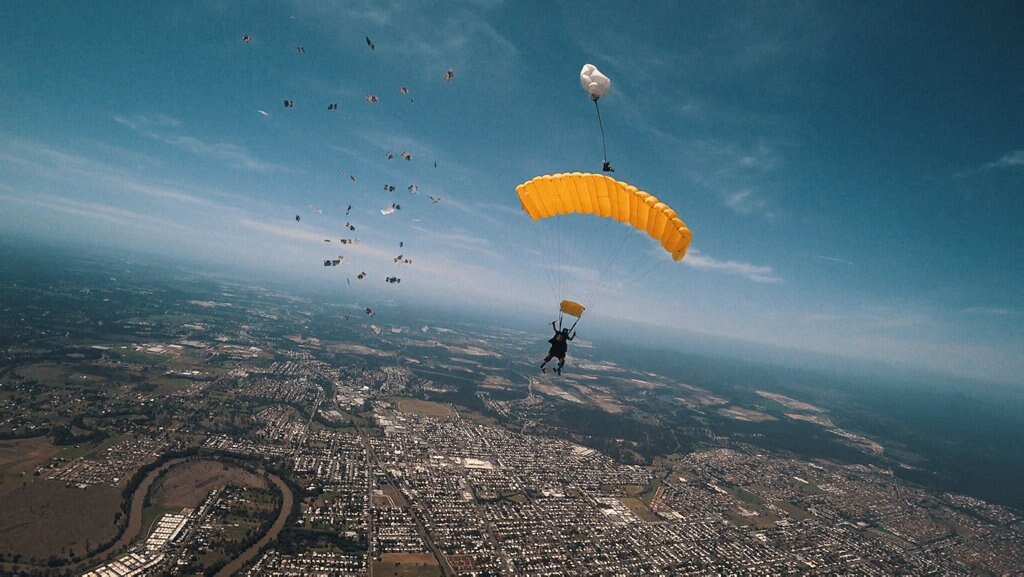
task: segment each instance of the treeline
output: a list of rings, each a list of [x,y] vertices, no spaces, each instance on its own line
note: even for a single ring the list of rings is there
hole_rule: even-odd
[[[51,430],[49,434],[54,445],[63,446],[94,442],[100,442],[106,439],[109,435],[105,432],[101,430],[92,430],[81,428],[85,432],[80,433],[76,433],[72,425],[58,425]]]

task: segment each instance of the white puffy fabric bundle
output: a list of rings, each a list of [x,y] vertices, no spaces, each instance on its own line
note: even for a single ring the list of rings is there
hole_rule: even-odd
[[[580,73],[580,78],[581,84],[585,91],[590,94],[592,99],[596,101],[602,96],[607,93],[611,85],[610,79],[602,73],[593,65],[588,63],[583,66]]]

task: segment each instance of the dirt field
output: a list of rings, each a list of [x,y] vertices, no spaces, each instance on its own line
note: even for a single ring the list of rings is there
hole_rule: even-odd
[[[222,487],[230,483],[238,485],[266,488],[266,481],[261,477],[234,465],[207,460],[182,463],[172,468],[160,479],[153,495],[152,504],[162,507],[172,508],[197,507],[213,488]]]
[[[398,410],[403,412],[426,416],[442,418],[446,418],[454,416],[455,412],[448,406],[443,404],[415,399],[407,398],[397,398],[396,402]]]
[[[510,389],[514,389],[515,385],[511,381],[504,377],[495,375],[489,375],[485,377],[484,381],[480,386],[483,388],[490,388],[502,390]]]
[[[22,554],[22,562],[31,562],[33,558],[44,564],[50,555],[66,558],[71,554],[85,556],[86,545],[95,548],[115,535],[114,514],[120,511],[121,496],[120,489],[102,486],[92,486],[87,489],[66,488],[62,482],[36,478],[35,482],[0,497],[0,551],[15,551]]]
[[[631,511],[635,515],[642,520],[648,522],[654,522],[659,520],[659,517],[644,503],[640,499],[633,497],[620,497],[619,501]]]
[[[724,416],[739,420],[754,422],[775,421],[777,418],[757,410],[734,406],[720,409],[716,412]]]
[[[381,577],[441,577],[441,570],[434,556],[429,553],[418,554],[414,553],[388,553],[382,555],[382,561],[374,561],[373,568],[373,575]]]
[[[46,437],[36,437],[38,438],[0,441],[0,495],[4,495],[21,487],[23,482],[31,483],[36,478],[32,476],[35,466],[45,460],[57,454],[58,450]]]
[[[15,372],[25,378],[52,385],[65,384],[69,375],[69,369],[52,363],[39,363],[29,365],[19,366]]]

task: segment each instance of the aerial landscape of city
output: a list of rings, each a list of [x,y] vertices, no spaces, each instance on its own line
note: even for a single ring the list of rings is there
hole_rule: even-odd
[[[598,344],[579,342],[563,376],[538,373],[529,345],[541,340],[517,329],[438,321],[428,325],[421,315],[370,315],[358,304],[331,303],[167,266],[86,258],[55,271],[49,257],[25,256],[2,266],[3,355],[0,370],[0,506],[0,566],[5,573],[32,575],[227,574],[256,575],[545,575],[890,574],[997,575],[1018,572],[1024,555],[1024,518],[1020,511],[902,473],[927,471],[933,464],[913,447],[866,433],[850,412],[788,391],[800,388],[700,382],[600,359]],[[1021,501],[1019,486],[997,496],[1015,505]]]

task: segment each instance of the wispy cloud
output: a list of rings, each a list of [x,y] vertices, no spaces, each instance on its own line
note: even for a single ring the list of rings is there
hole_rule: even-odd
[[[411,224],[408,229],[417,231],[433,245],[447,246],[459,249],[472,251],[486,257],[491,261],[503,261],[504,259],[494,248],[491,242],[484,238],[463,232],[439,231]]]
[[[768,192],[777,187],[774,174],[786,163],[778,145],[761,143],[753,147],[734,143],[715,138],[682,140],[672,135],[664,135],[668,149],[686,151],[679,156],[689,160],[681,165],[682,176],[709,190],[717,196],[725,207],[738,214],[774,218],[779,213]]]
[[[158,115],[153,117],[140,115],[128,117],[116,115],[113,117],[115,121],[136,131],[141,132],[161,127],[179,128],[183,124],[180,120],[164,115]]]
[[[302,227],[271,223],[257,220],[249,217],[241,217],[237,222],[243,227],[261,234],[283,239],[302,242],[304,246],[315,246],[334,247],[348,255],[356,254],[383,261],[390,261],[396,254],[364,243],[343,245],[333,244],[338,239],[325,232]],[[324,239],[331,239],[333,243],[325,243]]]
[[[169,220],[124,209],[100,203],[84,202],[64,196],[34,193],[30,196],[9,194],[0,194],[0,200],[8,202],[15,202],[36,207],[55,212],[60,212],[94,220],[99,220],[122,227],[130,226],[134,227],[153,228],[155,224],[160,229],[172,228],[179,231],[192,232],[191,228]]]
[[[962,310],[965,314],[993,317],[1004,317],[1004,318],[1021,316],[1022,312],[1016,309],[1001,307],[995,307],[976,306],[963,309]]]
[[[756,196],[753,190],[748,188],[739,191],[724,195],[723,199],[726,206],[737,213],[746,214],[763,211],[766,205],[765,200]]]
[[[996,161],[987,163],[982,167],[985,169],[990,169],[1014,167],[1024,167],[1024,149],[1019,149],[1006,154]]]
[[[800,321],[807,324],[815,324],[832,323],[840,321],[846,321],[847,317],[842,315],[826,313],[812,313],[799,318]]]
[[[164,130],[182,128],[182,123],[175,119],[163,116],[152,118],[144,116],[127,117],[116,115],[114,121],[148,138],[159,141],[199,157],[227,164],[231,168],[256,172],[266,172],[276,170],[285,170],[283,166],[259,160],[242,146],[221,142],[208,142],[193,136],[178,134],[166,134]]]
[[[828,256],[822,255],[818,255],[814,257],[819,260],[823,260],[825,261],[839,263],[853,266],[856,264],[851,261],[835,257]]]
[[[445,11],[445,18],[438,19],[437,6],[391,0],[360,1],[336,4],[316,3],[300,3],[302,11],[314,17],[320,16],[324,26],[332,33],[347,33],[351,28],[350,22],[360,22],[360,29],[373,28],[389,30],[386,37],[373,37],[377,51],[394,54],[415,65],[421,80],[439,81],[447,66],[455,67],[457,73],[476,62],[475,54],[486,53],[490,61],[503,63],[501,67],[476,68],[473,72],[476,78],[490,81],[502,78],[509,67],[521,67],[519,48],[488,20],[488,3],[477,2],[475,6],[455,7]]]
[[[79,187],[88,186],[108,192],[119,192],[136,193],[155,199],[199,206],[217,206],[206,198],[166,186],[142,181],[111,165],[82,156],[68,153],[41,144],[13,139],[5,139],[6,153],[0,152],[0,162],[16,165],[33,173],[38,178],[72,183]]]
[[[776,274],[771,267],[729,260],[724,261],[700,254],[697,250],[691,248],[687,256],[682,262],[693,268],[717,271],[740,276],[757,283],[780,283],[784,280]]]

